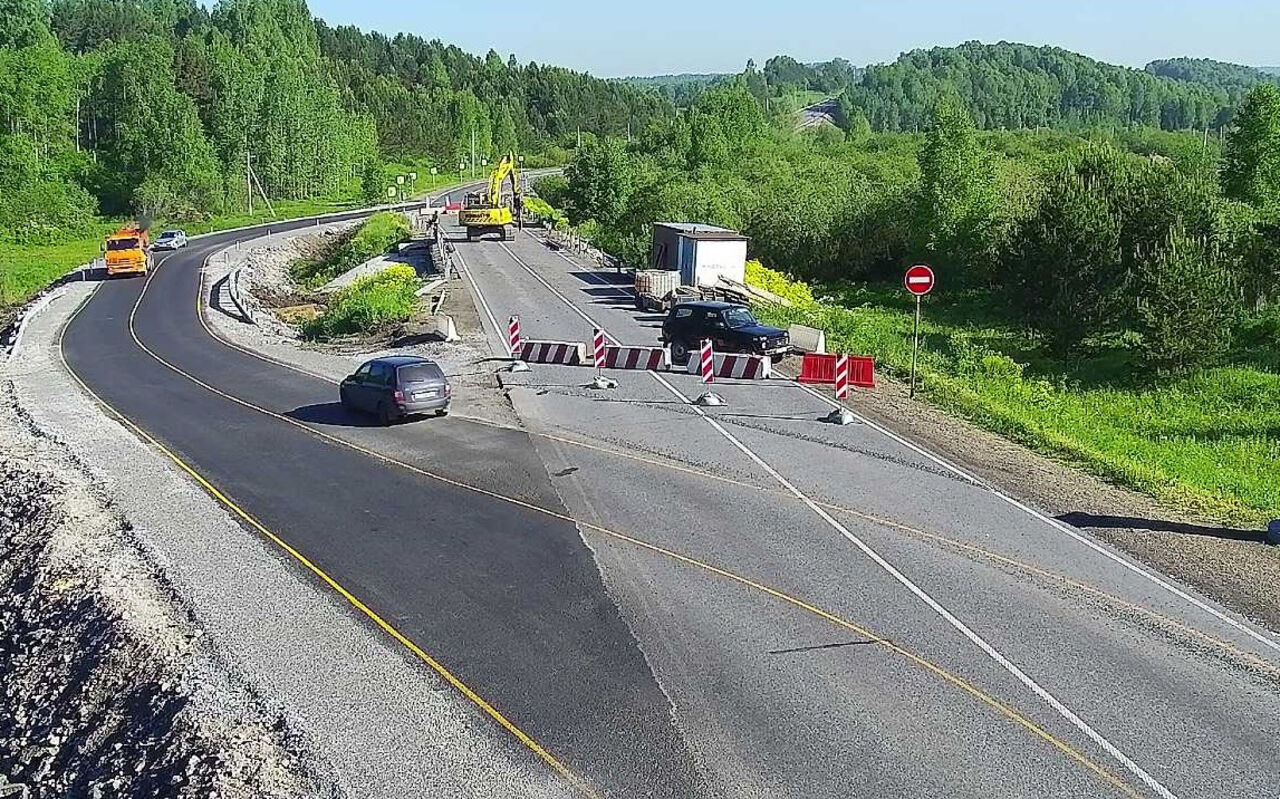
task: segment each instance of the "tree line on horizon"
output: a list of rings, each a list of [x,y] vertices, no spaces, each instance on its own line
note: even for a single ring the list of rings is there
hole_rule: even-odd
[[[620,138],[593,139],[576,154],[563,179],[543,180],[542,192],[597,242],[635,267],[648,267],[648,227],[657,220],[721,224],[747,234],[752,253],[767,265],[819,285],[897,282],[905,265],[922,261],[934,265],[952,298],[973,296],[985,311],[1036,331],[1048,351],[1062,358],[1119,346],[1153,368],[1180,371],[1229,357],[1233,344],[1277,338],[1280,321],[1280,89],[1268,81],[1254,85],[1230,121],[1222,144],[1198,134],[1149,128],[997,131],[979,130],[961,95],[950,93],[936,100],[921,134],[823,131],[801,133],[771,123],[744,81],[705,90],[686,113],[652,126],[630,144]]]
[[[761,70],[750,60],[742,72],[659,83],[659,87],[676,105],[689,106],[709,87],[744,84],[759,101],[798,91],[818,92],[840,100],[842,126],[881,132],[922,132],[928,127],[933,108],[943,95],[959,96],[979,129],[1053,128],[1079,129],[1104,125],[1153,127],[1169,130],[1222,130],[1247,91],[1259,83],[1280,81],[1257,68],[1206,59],[1176,58],[1153,61],[1141,70],[1101,62],[1061,48],[1001,42],[993,44],[972,41],[958,46],[912,50],[890,63],[857,67],[844,58],[805,65],[784,54],[769,59]]]
[[[193,0],[0,0],[0,242],[51,242],[84,230],[96,215],[143,215],[189,220],[244,207],[250,190],[277,199],[374,198],[386,190],[385,159],[426,160],[448,174],[475,152],[477,161],[511,150],[542,152],[570,142],[578,132],[619,133],[671,111],[660,95],[557,67],[466,53],[456,47],[408,35],[389,37],[348,27],[332,28],[310,14],[304,0],[222,0],[210,7]]]

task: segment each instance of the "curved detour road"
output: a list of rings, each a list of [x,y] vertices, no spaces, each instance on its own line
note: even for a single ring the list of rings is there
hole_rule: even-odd
[[[336,409],[334,386],[229,348],[208,335],[196,312],[202,259],[242,233],[209,238],[164,259],[147,281],[105,282],[67,327],[62,345],[69,366],[95,394],[199,474],[299,556],[284,566],[361,604],[372,635],[390,635],[450,681],[475,714],[477,726],[563,777],[570,792],[611,797],[938,797],[1275,797],[1280,757],[1280,644],[1049,525],[868,425],[822,427],[826,404],[786,382],[719,385],[731,405],[702,415],[683,401],[700,388],[690,375],[621,373],[614,392],[590,392],[582,369],[541,366],[509,383],[528,433],[450,418],[380,429]],[[501,319],[519,312],[530,337],[584,340],[597,325],[628,344],[651,344],[657,320],[637,313],[617,277],[585,267],[523,235],[512,241],[456,245],[492,341],[502,341]]]
[[[572,523],[398,468],[221,396],[166,367],[160,358],[212,387],[289,418],[310,419],[321,408],[346,438],[380,452],[439,466],[452,477],[550,508],[559,507],[544,468],[523,434],[450,418],[388,430],[354,427],[363,420],[336,416],[334,386],[239,353],[209,338],[195,314],[199,272],[204,257],[233,238],[229,235],[205,239],[163,259],[150,280],[106,281],[67,327],[62,344],[68,365],[101,399],[156,439],[455,676],[556,761],[615,796],[699,796],[690,757],[674,728],[670,708],[602,584],[591,557]],[[495,732],[521,743],[494,721]]]

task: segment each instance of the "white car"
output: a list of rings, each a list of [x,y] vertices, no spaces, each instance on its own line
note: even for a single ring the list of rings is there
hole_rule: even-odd
[[[166,230],[155,240],[152,246],[154,250],[173,250],[186,247],[188,243],[188,238],[186,233],[181,230]]]

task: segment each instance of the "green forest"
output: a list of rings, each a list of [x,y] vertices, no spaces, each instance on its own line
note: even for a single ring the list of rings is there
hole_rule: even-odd
[[[480,57],[438,40],[329,26],[294,0],[0,0],[0,316],[96,253],[102,233],[120,220],[144,217],[198,231],[265,219],[244,213],[251,193],[271,198],[276,217],[369,203],[406,170],[440,173],[436,181],[462,179],[459,168],[517,148],[531,165],[568,163],[565,173],[539,182],[541,197],[596,243],[636,266],[645,264],[650,223],[662,219],[717,223],[742,230],[780,289],[804,280],[819,299],[773,318],[823,324],[841,346],[876,355],[889,373],[901,370],[908,308],[896,286],[904,264],[934,264],[941,283],[926,326],[925,387],[932,400],[1042,449],[1069,456],[1112,478],[1221,517],[1255,519],[1280,497],[1280,348],[1280,89],[1275,76],[1251,67],[1179,57],[1131,70],[1056,48],[999,43],[911,51],[889,64],[860,67],[843,58],[810,65],[782,55],[734,75],[608,80],[491,51]],[[797,132],[795,109],[822,97],[837,100],[836,125]]]
[[[245,207],[251,186],[273,199],[373,198],[386,190],[383,159],[412,158],[454,175],[462,162],[515,148],[533,155],[553,151],[581,130],[618,134],[668,112],[665,102],[654,93],[559,68],[520,63],[491,51],[484,58],[411,35],[383,36],[314,20],[301,0],[225,0],[209,8],[192,0],[2,0],[0,16],[0,240],[21,244],[49,243],[90,230],[95,216],[141,215],[186,221]]]
[[[708,222],[743,230],[763,265],[814,285],[825,307],[774,317],[776,321],[816,321],[850,349],[877,356],[891,373],[905,364],[909,306],[899,284],[904,266],[921,261],[934,265],[944,290],[927,302],[934,317],[925,340],[933,399],[1039,447],[1071,456],[1114,478],[1236,519],[1273,509],[1278,492],[1280,316],[1280,88],[1257,80],[1223,124],[1223,133],[1170,131],[1143,125],[1084,127],[1073,130],[982,130],[958,85],[934,100],[919,134],[872,132],[868,127],[800,132],[771,120],[751,89],[756,76],[749,70],[736,80],[708,88],[678,117],[657,121],[629,143],[616,137],[589,141],[562,177],[541,180],[540,193],[601,246],[639,267],[648,259],[648,223],[659,220]]]

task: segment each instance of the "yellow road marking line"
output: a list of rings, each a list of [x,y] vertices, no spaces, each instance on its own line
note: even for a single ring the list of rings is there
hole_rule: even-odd
[[[143,439],[161,452],[198,484],[235,514],[313,573],[384,631],[406,648],[533,752],[585,796],[599,799],[603,796],[583,778],[579,776],[452,673],[447,667],[426,652],[294,547],[270,530],[216,487],[191,466],[92,390],[67,363],[62,344],[64,332],[87,302],[80,306],[59,332],[58,352],[64,368],[81,388],[100,405]],[[129,316],[129,329],[134,341],[155,360],[195,382],[200,382],[174,367],[141,344],[133,325],[134,317],[150,282],[149,276]]]
[[[1031,733],[1132,799],[1141,799],[1132,787],[1073,747],[1043,728],[1011,706],[1001,701],[965,679],[881,636],[787,593],[696,559],[617,531],[577,519],[566,514],[447,477],[385,455],[322,431],[223,391],[203,381],[160,357],[139,339],[132,323],[147,289],[145,284],[129,318],[130,333],[137,346],[165,367],[207,390],[234,403],[297,427],[317,437],[427,478],[579,526],[701,569],[762,592],[843,628],[854,632],[903,657],[982,702]],[[539,747],[536,751],[581,789],[590,790],[574,773]],[[501,718],[496,709],[490,709],[491,715]],[[202,309],[197,297],[197,313]]]
[[[818,505],[826,509],[848,514],[876,524],[953,547],[1070,587],[1102,599],[1109,603],[1144,616],[1159,624],[1167,625],[1238,658],[1275,678],[1280,680],[1280,667],[1229,642],[1146,607],[1128,601],[1089,584],[999,554],[974,545],[845,506],[818,501]],[[481,418],[455,414],[456,417],[503,429],[516,430],[550,440],[633,460],[655,466],[755,490],[764,490],[789,500],[795,500],[790,494],[768,486],[758,486],[713,473],[560,436],[504,425]],[[203,313],[201,292],[197,292],[197,315],[207,334],[216,341],[242,353],[287,369],[335,384],[333,379],[249,349],[218,335],[207,323]]]
[[[843,505],[815,501],[826,509],[850,515],[878,525],[904,532],[912,536],[934,541],[1078,590],[1177,630],[1232,655],[1276,679],[1280,679],[1280,667],[1227,641],[1146,607],[1129,601],[1089,584],[935,532],[931,532]],[[477,417],[454,413],[455,417],[497,428],[521,432],[533,436],[647,464],[653,466],[758,491],[762,490],[794,502],[794,496],[770,486],[759,486],[711,472],[548,433],[528,430]],[[216,341],[230,348],[263,361],[336,385],[333,379],[244,347],[219,335],[208,324],[203,314],[203,304],[197,296],[197,315],[207,334]]]
[[[1170,626],[1187,635],[1225,651],[1280,680],[1280,667],[1231,643],[1168,616],[1105,591],[1095,586],[1023,561],[1008,557],[976,545],[843,505],[815,500],[820,507],[851,516],[916,537],[934,541],[944,546],[962,550],[972,554],[1083,592],[1122,608],[1143,615],[1157,623]],[[753,491],[765,491],[782,498],[795,499],[790,494],[768,486],[761,486],[710,472],[618,450],[566,437],[537,432],[528,432],[533,436],[643,463],[649,465],[732,485]],[[493,424],[481,419],[472,419],[477,423]]]

